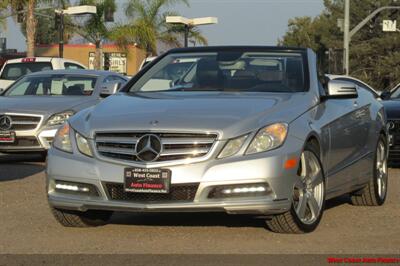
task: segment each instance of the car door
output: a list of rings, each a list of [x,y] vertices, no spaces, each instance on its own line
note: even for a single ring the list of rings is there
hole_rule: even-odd
[[[356,172],[359,179],[358,182],[361,183],[364,181],[365,177],[370,175],[371,163],[371,159],[373,155],[371,152],[376,147],[371,147],[371,141],[374,137],[373,119],[371,113],[371,104],[378,95],[367,85],[357,80],[343,78],[343,80],[355,83],[357,85],[358,97],[354,104],[355,109],[352,114],[352,118],[355,128],[354,146],[356,149],[354,156],[353,171]]]
[[[357,124],[358,129],[357,134],[357,142],[360,152],[360,157],[364,156],[370,152],[369,141],[369,137],[371,133],[371,125],[373,121],[371,114],[371,105],[373,100],[378,96],[374,90],[373,90],[365,84],[357,80],[343,78],[342,80],[352,82],[357,85],[358,97],[354,104],[355,110],[353,114],[353,119]]]
[[[364,122],[365,111],[360,105],[360,95],[356,98],[350,99],[330,99],[325,102],[327,126],[326,127],[329,133],[330,142],[329,154],[327,154],[327,170],[329,186],[332,190],[342,191],[348,189],[352,186],[356,185],[359,181],[359,176],[354,174],[354,170],[358,168],[357,162],[363,155],[362,149],[366,142],[364,136],[363,129],[365,131]]]

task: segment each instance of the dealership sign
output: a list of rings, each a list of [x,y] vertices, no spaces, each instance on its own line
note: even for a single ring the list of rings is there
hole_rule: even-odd
[[[125,53],[103,53],[102,60],[102,66],[103,64],[105,70],[107,70],[122,74],[126,74],[127,72],[127,54]],[[89,69],[94,69],[95,53],[90,51],[89,56]]]

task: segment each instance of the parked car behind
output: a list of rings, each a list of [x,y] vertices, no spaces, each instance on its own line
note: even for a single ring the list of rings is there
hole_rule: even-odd
[[[383,103],[385,110],[388,122],[389,136],[389,164],[396,167],[400,166],[400,83],[393,88],[394,89],[384,91],[382,94]]]
[[[14,82],[21,77],[27,74],[42,71],[62,69],[86,69],[86,67],[78,62],[62,58],[42,57],[36,57],[34,58],[23,58],[8,60],[3,66],[0,72],[0,92],[5,89]]]
[[[321,220],[326,200],[350,192],[353,205],[376,206],[385,203],[387,187],[387,136],[385,115],[382,105],[371,91],[350,80],[330,79],[324,88],[318,79],[315,53],[310,49],[275,47],[211,47],[178,49],[170,51],[132,79],[119,93],[92,107],[78,113],[62,126],[56,135],[48,157],[47,172],[48,199],[55,218],[64,226],[90,226],[104,224],[114,211],[152,212],[207,211],[222,211],[232,214],[246,213],[266,217],[266,223],[272,231],[284,233],[301,233],[313,231]],[[183,61],[191,62],[188,69],[162,83],[157,82],[167,70]]]
[[[20,79],[5,91],[0,98],[0,153],[8,153],[45,152],[50,146],[57,129],[70,117],[80,110],[96,104],[103,98],[113,93],[128,80],[124,77],[113,72],[84,70],[59,70],[55,71],[47,71],[30,74]]]

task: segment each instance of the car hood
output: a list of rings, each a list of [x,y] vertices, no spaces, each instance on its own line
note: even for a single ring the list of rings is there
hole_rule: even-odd
[[[387,116],[387,119],[400,119],[400,99],[398,100],[388,100],[382,101],[382,103],[384,106],[385,111]]]
[[[0,113],[16,113],[35,114],[44,115],[44,116],[68,110],[72,110],[76,111],[80,110],[79,106],[95,100],[93,97],[89,96],[80,97],[74,96],[12,96],[10,97],[0,97]]]
[[[221,140],[246,134],[274,122],[284,122],[289,123],[310,108],[312,102],[308,93],[259,93],[193,92],[170,92],[166,93],[118,94],[110,97],[94,107],[81,112],[71,119],[71,125],[82,134],[92,139],[97,131],[136,131],[201,133],[202,132],[218,133]]]

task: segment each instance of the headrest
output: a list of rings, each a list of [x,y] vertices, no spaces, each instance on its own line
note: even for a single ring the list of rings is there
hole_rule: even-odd
[[[69,87],[68,87],[65,92],[65,95],[84,95],[82,86],[78,85],[74,85]]]
[[[202,59],[198,61],[197,65],[197,69],[196,76],[197,84],[202,87],[208,87],[217,88],[222,86],[223,84],[223,75],[221,70],[217,61],[210,59]]]

